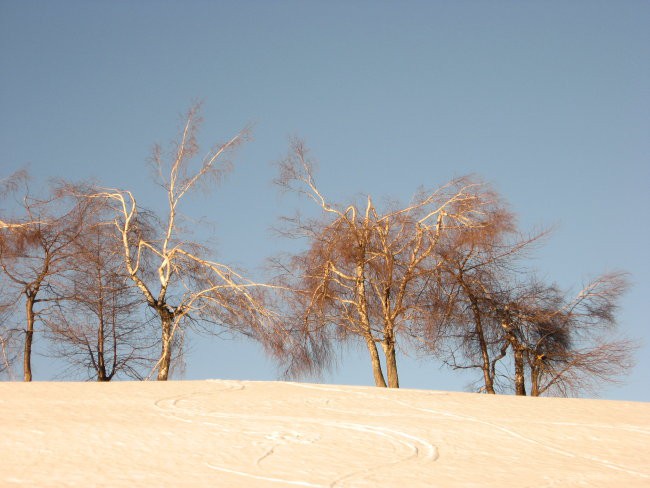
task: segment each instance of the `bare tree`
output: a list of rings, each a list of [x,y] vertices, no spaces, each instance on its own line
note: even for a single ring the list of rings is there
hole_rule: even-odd
[[[603,275],[590,282],[574,299],[567,299],[566,294],[554,286],[550,286],[534,281],[508,305],[503,314],[503,326],[515,355],[515,369],[523,374],[524,367],[529,377],[530,395],[537,396],[547,393],[566,396],[580,393],[584,391],[595,392],[606,382],[615,382],[633,366],[632,354],[636,347],[632,341],[614,336],[617,324],[616,317],[618,302],[629,286],[625,273],[616,272]],[[516,394],[526,394],[525,386],[519,385],[524,381],[516,376]]]
[[[312,164],[301,141],[294,141],[291,153],[280,165],[280,175],[277,181],[284,189],[305,195],[319,206],[323,214],[321,219],[303,221],[299,218],[289,220],[292,235],[305,235],[309,240],[309,247],[305,252],[291,257],[281,268],[285,270],[281,283],[295,292],[286,298],[292,302],[294,329],[311,338],[311,343],[330,340],[360,339],[367,346],[376,386],[399,387],[396,350],[399,335],[412,335],[412,330],[427,319],[430,308],[424,299],[423,292],[436,272],[438,264],[437,252],[440,241],[446,233],[485,226],[483,208],[496,196],[486,187],[467,178],[458,179],[435,191],[421,191],[408,206],[391,205],[384,213],[379,211],[369,196],[364,205],[336,205],[327,200],[315,183]],[[383,371],[377,344],[381,344],[386,362],[386,376]]]
[[[530,276],[530,272],[518,269],[512,262],[539,239],[539,235],[510,246],[507,241],[482,238],[478,247],[464,243],[445,252],[443,268],[443,299],[437,303],[446,302],[448,313],[442,316],[445,343],[449,346],[446,362],[457,369],[481,369],[483,378],[481,389],[489,393],[512,390],[517,395],[561,394],[566,395],[595,390],[604,382],[615,381],[632,367],[633,344],[629,340],[612,338],[616,323],[617,302],[627,286],[624,274],[616,273],[601,276],[582,290],[575,299],[567,299],[566,294],[553,285],[546,285]]]
[[[109,381],[119,374],[141,380],[152,363],[153,329],[143,326],[144,317],[141,311],[141,302],[129,278],[124,271],[121,242],[114,226],[104,221],[106,209],[101,200],[93,199],[94,209],[85,220],[83,233],[73,244],[73,252],[68,255],[65,272],[57,281],[57,305],[44,320],[54,355],[65,360],[76,370],[80,368],[97,381]],[[67,188],[70,193],[80,194],[79,188]]]
[[[428,291],[431,303],[437,308],[437,313],[431,314],[433,329],[424,331],[425,349],[431,350],[429,337],[433,334],[436,340],[442,332],[446,346],[445,362],[455,369],[480,369],[482,374],[481,390],[491,394],[496,394],[497,364],[505,358],[507,350],[504,346],[505,336],[496,310],[520,273],[518,262],[545,235],[544,231],[532,236],[521,236],[517,231],[514,217],[499,200],[495,199],[492,204],[484,209],[485,225],[479,228],[468,229],[450,236],[440,253],[439,279],[432,283]]]
[[[93,197],[104,199],[114,207],[114,224],[120,235],[124,263],[127,274],[159,321],[161,350],[156,366],[158,380],[168,380],[174,345],[187,324],[212,324],[243,333],[256,338],[272,351],[280,350],[279,340],[269,330],[272,317],[265,307],[261,295],[262,285],[248,280],[229,266],[209,259],[209,250],[197,243],[189,241],[186,235],[179,235],[181,216],[179,206],[185,194],[201,186],[210,188],[220,181],[231,168],[229,157],[236,148],[247,139],[247,130],[242,131],[226,142],[213,147],[194,170],[193,162],[198,154],[197,132],[200,124],[199,105],[189,110],[179,137],[167,155],[159,145],[154,148],[152,163],[161,185],[166,191],[167,213],[164,218],[149,222],[132,192],[123,190],[104,190],[95,192]]]
[[[20,205],[21,214],[18,218],[6,220],[0,240],[0,269],[9,288],[16,292],[24,299],[25,315],[23,358],[23,376],[25,381],[32,381],[31,359],[33,339],[36,321],[50,310],[46,305],[53,301],[52,290],[52,280],[64,270],[65,263],[72,250],[72,245],[81,233],[88,204],[76,205],[53,191],[53,196],[46,199],[37,199],[30,195],[25,185],[25,195]]]

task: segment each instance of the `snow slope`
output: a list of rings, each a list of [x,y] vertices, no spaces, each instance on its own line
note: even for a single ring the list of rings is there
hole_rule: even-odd
[[[275,487],[288,486],[323,487],[453,487],[650,486],[650,404],[591,400],[532,398],[411,390],[399,390],[274,382],[192,381],[187,382],[53,383],[0,383],[0,486],[79,487],[101,486],[120,487],[145,486]]]

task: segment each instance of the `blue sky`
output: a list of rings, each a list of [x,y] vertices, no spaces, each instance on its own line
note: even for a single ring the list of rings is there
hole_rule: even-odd
[[[145,162],[153,143],[172,140],[181,115],[195,99],[205,100],[202,139],[206,146],[229,137],[248,123],[254,123],[253,140],[238,153],[236,171],[211,196],[199,195],[185,201],[184,213],[213,220],[219,255],[225,262],[247,266],[255,276],[265,257],[296,244],[275,239],[268,231],[279,215],[307,203],[280,196],[271,184],[274,162],[286,154],[289,136],[302,136],[320,163],[319,179],[322,190],[336,201],[367,193],[407,200],[419,185],[434,187],[462,174],[475,173],[494,185],[510,203],[524,230],[553,225],[555,232],[533,262],[543,276],[569,288],[607,270],[629,270],[635,287],[625,297],[620,315],[622,330],[642,343],[636,368],[625,386],[603,390],[606,398],[650,401],[650,335],[646,308],[650,290],[650,268],[648,256],[650,196],[650,3],[643,1],[448,2],[325,1],[0,1],[0,168],[3,175],[27,164],[35,177],[95,178],[105,185],[132,189],[145,205],[162,206],[162,196],[151,182]],[[255,346],[244,342],[195,339],[185,378],[276,379],[275,370]],[[469,379],[429,362],[401,356],[401,380],[404,387],[462,390]],[[335,383],[371,384],[372,380],[363,349],[345,354],[338,370],[323,379]],[[44,380],[50,373],[39,370],[34,375]]]

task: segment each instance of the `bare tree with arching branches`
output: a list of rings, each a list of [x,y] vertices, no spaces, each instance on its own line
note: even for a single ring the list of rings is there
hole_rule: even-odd
[[[56,300],[54,281],[66,271],[66,263],[73,250],[73,244],[81,236],[85,219],[91,206],[88,201],[72,201],[60,193],[56,187],[52,187],[51,196],[39,200],[30,194],[28,187],[25,182],[23,198],[19,205],[20,215],[5,220],[0,239],[0,270],[5,286],[5,293],[14,304],[14,312],[21,300],[25,310],[24,327],[16,325],[22,321],[17,321],[13,331],[24,334],[23,347],[23,377],[25,381],[32,381],[32,347],[36,323],[49,313]]]
[[[626,274],[619,272],[603,274],[590,282],[572,299],[555,285],[546,285],[534,280],[508,303],[502,314],[503,326],[511,348],[519,353],[515,357],[515,370],[527,373],[531,396],[549,394],[565,396],[576,395],[583,392],[596,393],[603,383],[616,382],[633,367],[633,353],[636,347],[633,341],[616,336],[618,302],[629,286]],[[516,394],[527,394],[522,379],[516,378]]]
[[[602,383],[616,381],[632,367],[633,342],[615,337],[617,303],[627,287],[625,273],[612,273],[601,276],[589,284],[572,300],[555,285],[547,285],[531,276],[531,271],[517,268],[515,263],[543,234],[535,236],[510,243],[501,236],[498,240],[484,238],[472,243],[462,242],[447,249],[443,255],[441,289],[434,289],[439,309],[447,313],[435,315],[441,323],[435,325],[443,330],[443,342],[447,347],[445,362],[456,369],[480,369],[483,377],[481,390],[490,393],[513,391],[517,395],[539,396],[543,394],[568,395],[595,391]]]
[[[160,185],[164,188],[167,210],[163,218],[151,219],[138,204],[133,192],[125,190],[98,190],[91,197],[104,199],[114,208],[114,224],[120,236],[122,253],[126,273],[159,321],[161,351],[156,366],[158,380],[168,380],[174,348],[188,324],[209,324],[245,334],[258,340],[271,352],[277,352],[282,347],[280,338],[272,331],[272,316],[265,306],[262,294],[264,285],[250,281],[231,267],[210,259],[210,250],[179,233],[182,217],[178,208],[186,195],[201,186],[210,189],[220,182],[231,168],[230,155],[249,137],[246,129],[224,143],[216,145],[196,164],[199,148],[197,136],[201,121],[199,105],[189,109],[179,136],[168,152],[156,145],[151,160]]]
[[[427,291],[431,303],[434,308],[431,315],[431,328],[423,330],[424,351],[440,354],[444,362],[454,369],[472,370],[477,369],[481,371],[482,378],[480,390],[492,394],[496,393],[498,377],[496,365],[506,357],[507,350],[504,346],[504,331],[495,312],[503,296],[521,273],[519,262],[540,240],[546,233],[541,232],[532,236],[523,236],[518,233],[514,216],[498,198],[484,209],[485,225],[453,234],[445,242],[440,251],[439,275]],[[437,342],[443,343],[443,347],[438,346]]]
[[[332,341],[361,340],[367,347],[376,386],[399,387],[396,353],[399,335],[408,338],[427,321],[430,308],[424,292],[435,277],[439,263],[438,254],[441,241],[449,234],[487,226],[484,210],[497,196],[484,185],[467,178],[457,179],[436,190],[419,192],[407,206],[389,205],[386,211],[380,211],[368,195],[363,206],[355,204],[337,205],[327,200],[315,183],[313,165],[302,142],[294,141],[290,154],[280,165],[280,175],[277,182],[283,189],[305,195],[319,206],[322,212],[321,218],[303,221],[298,218],[290,220],[291,234],[305,236],[309,241],[307,250],[291,257],[279,267],[283,272],[280,283],[286,288],[294,291],[284,299],[291,303],[293,329],[309,339],[308,344]],[[386,366],[386,375],[382,366],[377,344],[383,349]],[[332,349],[311,347],[318,353]]]

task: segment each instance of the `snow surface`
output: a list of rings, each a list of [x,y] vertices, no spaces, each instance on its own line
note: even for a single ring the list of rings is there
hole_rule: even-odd
[[[0,486],[77,487],[188,486],[233,487],[453,487],[650,486],[650,403],[500,396],[415,390],[401,390],[275,382],[211,381],[83,383],[0,383]]]

